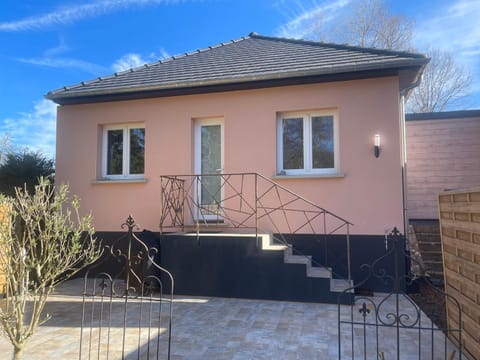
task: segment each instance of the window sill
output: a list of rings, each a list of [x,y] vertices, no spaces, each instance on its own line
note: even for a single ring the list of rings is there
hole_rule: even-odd
[[[272,179],[300,179],[321,178],[344,178],[346,174],[340,173],[333,173],[329,174],[309,174],[283,175],[278,174],[273,176],[272,175]]]
[[[104,178],[102,179],[98,179],[92,180],[91,184],[116,184],[135,183],[147,183],[149,179],[143,178],[134,178],[114,179],[108,179]]]

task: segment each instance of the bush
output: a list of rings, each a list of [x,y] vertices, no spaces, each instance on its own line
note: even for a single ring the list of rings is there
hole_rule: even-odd
[[[53,159],[49,159],[40,153],[25,150],[18,152],[9,152],[3,155],[3,160],[0,165],[0,192],[8,196],[15,196],[15,188],[18,187],[23,188],[26,186],[27,191],[31,193],[35,190],[35,186],[39,184],[39,178],[45,178],[53,181],[54,171],[54,163]]]
[[[3,217],[0,222],[0,272],[6,275],[6,296],[0,309],[0,323],[4,333],[14,347],[14,359],[21,359],[25,343],[33,334],[37,326],[48,320],[48,315],[44,315],[43,311],[48,297],[55,287],[86,266],[97,260],[100,254],[93,237],[94,230],[90,216],[80,217],[79,212],[79,198],[69,198],[68,186],[64,185],[55,189],[47,180],[40,178],[32,193],[25,189],[16,188],[15,198],[0,197],[0,207]]]

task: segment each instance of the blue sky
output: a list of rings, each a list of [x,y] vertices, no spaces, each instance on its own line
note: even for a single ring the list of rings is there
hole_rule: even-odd
[[[331,1],[313,0],[183,0],[1,0],[0,8],[0,139],[8,133],[12,145],[17,148],[28,147],[54,157],[56,105],[42,98],[48,91],[164,58],[244,36],[254,31],[264,35],[291,37],[304,37],[311,16],[320,13],[324,23],[333,24],[346,13],[352,0],[335,0]],[[455,52],[459,64],[469,69],[473,75],[472,95],[468,100],[466,108],[480,108],[480,4],[480,0],[405,0],[399,1],[385,0],[392,13],[414,18],[416,23],[414,44],[420,52],[430,46]]]

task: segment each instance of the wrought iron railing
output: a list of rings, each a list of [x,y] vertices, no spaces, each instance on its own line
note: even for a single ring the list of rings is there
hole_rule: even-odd
[[[322,259],[312,259],[313,265],[328,267],[332,262],[332,253],[328,251],[327,240],[332,234],[345,241],[345,249],[342,254],[335,256],[340,260],[336,265],[344,267],[340,275],[350,278],[350,222],[319,206],[264,176],[257,173],[232,173],[226,174],[178,175],[161,176],[161,207],[160,232],[183,232],[194,231],[198,234],[203,231],[254,231],[258,238],[259,233],[271,233],[275,242],[289,246],[294,235],[307,234],[317,235],[315,239],[324,241],[325,247]],[[292,248],[295,255],[304,255],[296,249]]]
[[[159,264],[158,247],[142,240],[137,232],[140,228],[129,215],[122,228],[127,228],[127,232],[111,244],[104,246],[101,258],[89,268],[84,276],[84,289],[82,302],[79,359],[106,359],[110,358],[133,359],[171,359],[174,280],[172,274]]]
[[[438,287],[434,287],[426,277],[418,277],[412,273],[410,268],[405,270],[406,263],[416,261],[405,248],[404,237],[396,227],[385,238],[386,251],[372,262],[361,264],[360,268],[366,276],[354,286],[346,289],[338,296],[338,359],[426,359],[461,360],[465,358],[465,350],[462,338],[462,309],[459,301]],[[381,293],[370,296],[356,290],[365,289],[365,285],[373,279],[377,280],[385,286]],[[446,322],[445,306],[438,305],[447,302],[451,304],[451,322]],[[349,297],[352,292],[358,294],[350,307],[344,306],[344,298]],[[407,288],[414,289],[416,286],[423,295],[419,298],[415,293],[407,293]]]

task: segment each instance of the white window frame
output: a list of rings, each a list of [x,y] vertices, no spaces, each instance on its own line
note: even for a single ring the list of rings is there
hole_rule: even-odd
[[[130,174],[130,129],[145,129],[144,123],[131,123],[133,124],[113,125],[103,126],[102,147],[102,177],[108,179],[143,179],[145,174]],[[116,175],[111,175],[107,174],[108,140],[108,131],[112,130],[123,130],[123,141],[122,174]],[[144,165],[145,163],[145,157],[144,159]]]
[[[323,111],[288,112],[279,113],[277,116],[277,175],[290,175],[294,176],[309,175],[333,175],[339,173],[339,152],[338,129],[338,115],[336,111],[328,110]],[[313,168],[312,149],[312,135],[311,131],[312,127],[312,118],[319,116],[333,116],[333,122],[334,154],[334,168],[323,168],[321,169]],[[283,169],[283,118],[303,118],[303,145],[304,167],[303,169]]]

